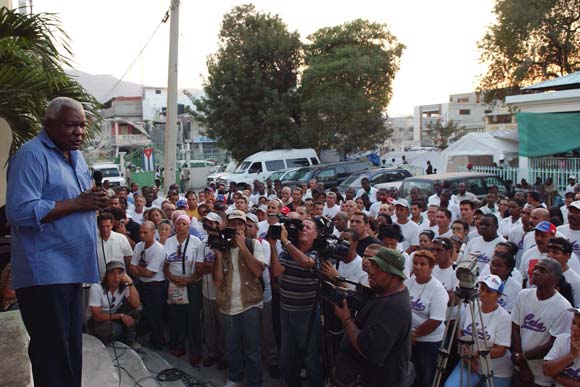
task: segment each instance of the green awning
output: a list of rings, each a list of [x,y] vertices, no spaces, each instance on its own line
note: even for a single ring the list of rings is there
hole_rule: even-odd
[[[516,117],[518,128],[520,155],[527,157],[539,157],[568,152],[580,148],[580,112],[574,112],[570,113],[518,113]]]

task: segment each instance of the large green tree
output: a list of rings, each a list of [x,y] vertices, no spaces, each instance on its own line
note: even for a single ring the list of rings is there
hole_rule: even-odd
[[[374,149],[382,145],[388,134],[385,125],[385,111],[392,94],[392,83],[399,66],[399,60],[404,47],[385,25],[358,19],[338,26],[322,28],[308,37],[310,43],[305,49],[305,58],[306,68],[303,74],[301,89],[303,126],[308,129],[308,138],[318,150],[326,148],[336,149],[342,155],[361,150]]]
[[[52,14],[23,15],[3,7],[0,10],[0,117],[4,118],[11,127],[13,138],[11,149],[12,154],[23,143],[35,136],[41,126],[47,102],[58,96],[65,96],[73,98],[81,102],[85,108],[89,125],[89,138],[97,131],[98,116],[97,111],[98,102],[91,96],[75,81],[65,74],[62,66],[69,65],[71,52],[68,37],[61,28],[58,18]]]
[[[505,91],[564,75],[580,70],[580,0],[496,0],[494,10],[498,21],[490,27],[479,44],[482,62],[489,65],[487,72],[481,79],[480,88],[484,90],[505,89]]]
[[[195,101],[197,111],[192,113],[206,126],[208,136],[217,140],[219,145],[230,152],[235,159],[240,160],[257,151],[302,146],[307,145],[300,131],[300,117],[299,100],[296,93],[298,72],[301,61],[301,45],[298,32],[289,32],[283,21],[277,16],[257,12],[253,5],[242,5],[234,8],[224,16],[219,35],[219,47],[217,52],[209,57],[207,62],[208,77],[204,85],[205,96]]]

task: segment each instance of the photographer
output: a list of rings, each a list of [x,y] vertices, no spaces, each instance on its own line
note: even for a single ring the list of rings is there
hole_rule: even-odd
[[[391,386],[409,386],[412,379],[412,368],[410,364],[411,344],[411,312],[408,292],[403,282],[406,277],[404,273],[404,258],[398,251],[381,247],[374,256],[366,259],[370,286],[375,294],[353,320],[345,299],[342,306],[334,305],[335,314],[342,322],[345,331],[334,376],[337,381],[344,385],[354,383],[364,386],[383,386],[387,383]]]
[[[214,248],[215,260],[214,264],[213,277],[217,292],[217,302],[220,312],[224,315],[226,328],[226,344],[228,367],[228,383],[234,384],[242,384],[245,378],[245,386],[258,386],[262,385],[260,342],[260,322],[258,308],[262,307],[263,289],[259,280],[265,267],[263,260],[264,255],[260,243],[254,239],[246,239],[245,233],[246,223],[246,215],[242,211],[235,209],[228,216],[228,228],[235,229],[235,234],[224,249]]]
[[[348,253],[344,260],[340,261],[338,265],[338,270],[329,259],[322,262],[322,271],[325,276],[331,280],[335,280],[339,277],[367,286],[368,286],[368,275],[363,269],[362,265],[363,261],[356,251],[358,240],[357,234],[352,229],[347,229],[341,233],[340,238],[350,243],[350,248]],[[338,285],[346,288],[355,289],[354,285],[347,283],[339,283]]]
[[[319,283],[316,274],[310,270],[317,262],[318,256],[312,249],[313,244],[318,235],[317,224],[311,220],[304,220],[302,229],[298,231],[297,240],[291,242],[288,238],[288,230],[282,225],[281,240],[284,251],[278,256],[275,240],[270,239],[271,251],[271,266],[273,275],[280,278],[281,304],[281,348],[280,355],[282,374],[287,387],[301,386],[300,370],[303,364],[306,369],[309,386],[323,386],[323,380],[321,358],[321,329],[320,314],[316,299],[317,288]]]

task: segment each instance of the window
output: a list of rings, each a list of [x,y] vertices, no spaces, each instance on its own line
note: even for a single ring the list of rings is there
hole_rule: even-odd
[[[266,166],[266,170],[271,171],[277,171],[285,168],[284,161],[282,160],[271,160],[265,162]]]
[[[324,182],[334,180],[336,179],[335,173],[334,169],[325,169],[321,171],[320,172],[316,178],[317,178],[317,181]]]
[[[160,95],[161,94],[161,90],[160,89],[156,89],[155,92],[155,94]]]
[[[288,168],[294,167],[309,166],[310,164],[307,158],[298,158],[294,159],[287,159],[286,162]]]
[[[312,165],[318,165],[319,163],[318,159],[314,157],[312,157],[310,158],[311,164]]]
[[[487,193],[487,189],[484,187],[483,183],[483,179],[479,178],[469,178],[464,181],[467,187],[467,191],[468,191],[476,195],[483,195]]]
[[[459,112],[460,115],[470,115],[471,113],[470,114],[470,109],[460,109]]]
[[[504,183],[497,177],[486,177],[485,179],[485,183],[487,187],[487,188],[486,192],[492,185],[494,185],[499,188],[498,189],[498,193],[501,194],[505,194],[506,189]]]
[[[253,163],[249,170],[249,173],[260,173],[263,171],[262,168],[262,163],[260,162],[256,162],[254,163]]]
[[[467,103],[469,102],[469,98],[467,97],[461,97],[463,98],[458,98],[457,101],[457,103]]]

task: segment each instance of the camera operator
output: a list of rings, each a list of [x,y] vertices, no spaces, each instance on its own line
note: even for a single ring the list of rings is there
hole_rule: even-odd
[[[302,229],[298,233],[298,240],[294,242],[289,241],[287,228],[282,225],[281,240],[284,251],[278,256],[275,240],[269,240],[271,247],[271,267],[274,277],[280,277],[281,304],[281,348],[280,355],[282,375],[287,386],[292,387],[301,386],[300,370],[303,364],[305,366],[309,386],[323,386],[323,379],[321,359],[321,325],[319,308],[316,302],[316,295],[319,281],[315,273],[310,270],[316,263],[318,259],[316,252],[312,250],[313,244],[318,235],[317,224],[311,220],[304,220]],[[290,213],[289,218],[294,214]]]
[[[358,383],[363,386],[384,386],[387,380],[390,386],[408,386],[412,377],[412,367],[410,362],[411,346],[411,312],[408,292],[402,280],[406,279],[404,272],[404,257],[396,250],[380,248],[374,256],[366,259],[370,287],[375,293],[363,309],[353,318],[345,300],[342,305],[334,305],[335,316],[341,320],[345,331],[334,376],[337,381],[342,384]]]
[[[344,260],[338,263],[338,270],[329,259],[322,262],[322,271],[325,276],[331,280],[335,280],[339,277],[367,286],[368,286],[368,274],[363,269],[362,265],[363,261],[361,257],[357,254],[356,250],[358,242],[358,236],[353,230],[347,229],[341,233],[340,238],[349,242],[350,248],[348,253]],[[355,289],[355,285],[347,283],[339,283],[338,285],[346,288]]]
[[[228,383],[234,385],[243,383],[245,378],[245,386],[258,386],[262,384],[260,344],[260,322],[258,308],[262,307],[263,289],[259,280],[265,267],[263,260],[264,255],[260,243],[254,239],[246,239],[245,231],[246,225],[246,216],[244,212],[234,209],[228,216],[228,228],[235,229],[235,233],[224,250],[214,248],[215,260],[214,264],[213,277],[217,292],[217,303],[220,311],[224,316],[226,328],[226,344],[228,367]]]

